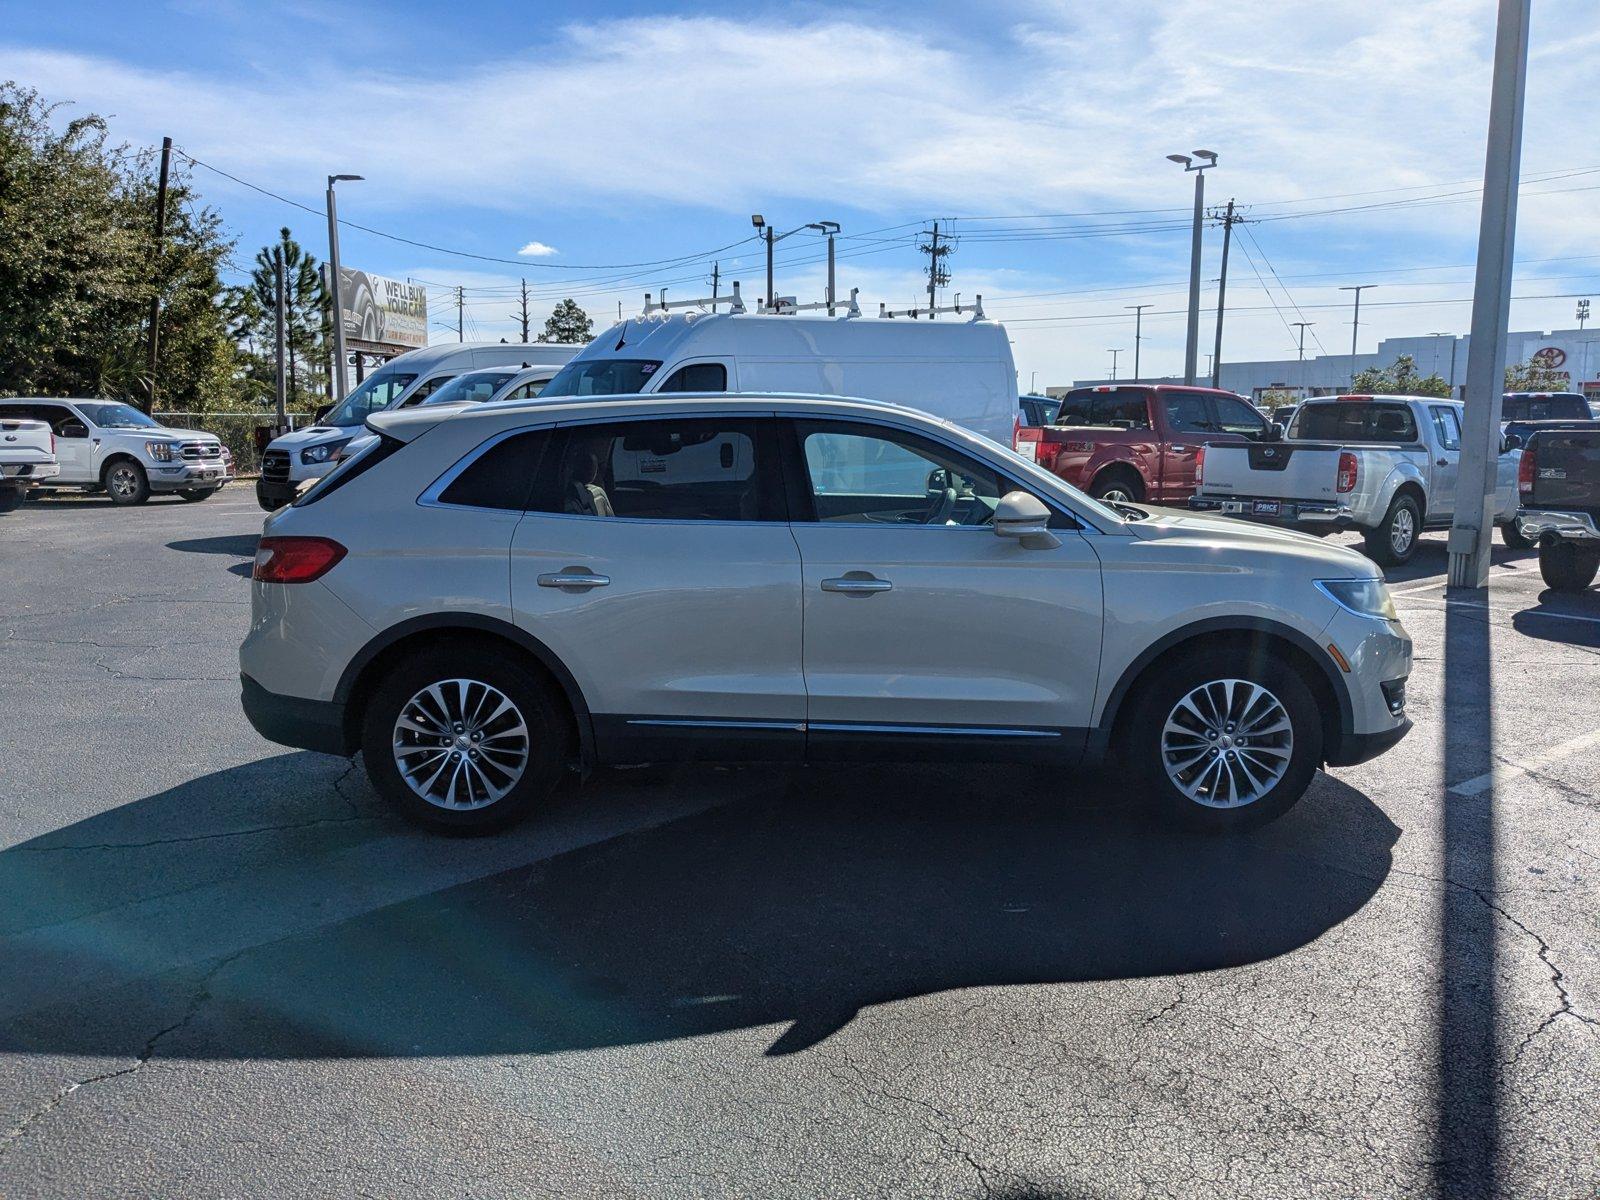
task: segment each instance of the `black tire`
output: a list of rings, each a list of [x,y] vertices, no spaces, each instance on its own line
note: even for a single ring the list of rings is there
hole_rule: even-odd
[[[10,487],[0,488],[0,514],[12,512],[21,507],[25,501],[27,496],[26,489]]]
[[[1600,549],[1581,548],[1572,542],[1555,540],[1540,545],[1539,560],[1541,576],[1548,587],[1562,592],[1583,592],[1591,585],[1600,569]]]
[[[1403,492],[1395,496],[1382,522],[1375,528],[1363,533],[1366,554],[1379,564],[1389,566],[1403,565],[1415,555],[1422,530],[1422,515],[1420,505],[1412,494]],[[1408,528],[1410,532],[1409,540],[1402,543],[1402,534]]]
[[[1135,503],[1144,500],[1144,489],[1142,483],[1136,475],[1124,469],[1110,469],[1101,472],[1093,481],[1090,493],[1092,497],[1102,500],[1115,500],[1120,502]]]
[[[180,489],[177,493],[182,500],[192,503],[205,501],[217,493],[221,488],[204,488]]]
[[[431,829],[454,834],[483,834],[501,830],[523,819],[548,798],[561,779],[569,756],[570,730],[564,703],[547,680],[521,664],[504,650],[464,641],[419,652],[392,667],[376,686],[363,714],[362,747],[367,772],[375,789],[407,819]],[[432,685],[452,682],[445,695],[455,701],[454,682],[468,680],[480,687],[496,690],[515,707],[513,714],[485,723],[482,730],[492,741],[510,727],[505,722],[519,714],[526,729],[526,763],[519,778],[508,780],[509,771],[495,778],[510,785],[504,795],[476,807],[448,807],[443,780],[434,786],[442,790],[430,800],[409,784],[397,764],[394,742],[398,721],[412,701]],[[472,734],[470,719],[493,699],[469,686],[463,707],[469,719],[458,735],[452,726],[440,730],[444,737],[437,754],[455,754],[466,773],[451,776],[449,797],[479,799],[472,790],[472,770],[461,756],[478,752],[455,738]],[[412,749],[409,761],[420,775],[434,765],[432,739],[404,732]],[[479,778],[489,778],[495,765],[485,753]],[[437,716],[426,724],[438,726],[436,704],[424,701]]]
[[[1124,719],[1119,745],[1134,769],[1146,807],[1163,821],[1208,834],[1254,829],[1283,815],[1302,797],[1323,757],[1323,726],[1319,704],[1297,669],[1262,649],[1251,650],[1241,645],[1192,652],[1155,668],[1159,672],[1140,692]],[[1221,736],[1211,748],[1196,735],[1191,744],[1181,736],[1163,746],[1167,722],[1183,700],[1207,685],[1215,685],[1217,699],[1227,696],[1224,681],[1242,681],[1265,690],[1286,715],[1292,740],[1285,744],[1282,734],[1267,734],[1252,747],[1224,746]],[[1234,772],[1232,779],[1247,778],[1237,761],[1210,768],[1211,761],[1232,751],[1259,771],[1259,785],[1267,785],[1271,774],[1264,764],[1283,760],[1275,749],[1289,752],[1282,774],[1255,797],[1234,806],[1225,806],[1236,797],[1221,777],[1224,770]],[[1218,784],[1211,788],[1210,802],[1189,796],[1168,773],[1169,746],[1179,742],[1205,754],[1183,780],[1190,786],[1204,784],[1207,769],[1216,769]],[[1255,724],[1270,710],[1260,698],[1250,704],[1249,713],[1237,708],[1234,717],[1252,715]],[[1247,693],[1235,686],[1234,704],[1245,705]],[[1239,736],[1228,724],[1226,738]]]
[[[136,461],[124,458],[114,460],[103,469],[101,477],[102,486],[115,504],[122,506],[135,506],[144,504],[150,497],[150,489],[145,469]]]
[[[1519,523],[1515,519],[1502,523],[1498,526],[1502,542],[1508,549],[1519,550],[1524,550],[1533,546],[1535,542],[1522,534]]]

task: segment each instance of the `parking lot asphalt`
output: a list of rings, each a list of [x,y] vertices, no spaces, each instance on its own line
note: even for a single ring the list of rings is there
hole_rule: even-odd
[[[248,565],[262,517],[246,485],[197,506],[164,499],[127,511],[99,499],[44,499],[0,519],[0,654],[6,683],[0,771],[0,1196],[39,1196],[1331,1196],[1595,1196],[1600,1176],[1600,596],[1543,593],[1533,555],[1498,552],[1489,594],[1446,594],[1444,540],[1437,534],[1392,585],[1416,646],[1411,738],[1375,762],[1322,775],[1286,819],[1240,839],[1192,840],[1132,820],[1118,777],[946,768],[651,770],[601,773],[532,823],[495,840],[441,840],[390,818],[351,762],[264,743],[239,712],[236,650],[248,622]]]

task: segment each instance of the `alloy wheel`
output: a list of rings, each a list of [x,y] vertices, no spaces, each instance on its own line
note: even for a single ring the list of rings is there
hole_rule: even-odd
[[[529,762],[531,740],[527,722],[515,703],[499,689],[477,680],[457,678],[432,683],[411,696],[395,721],[391,740],[395,764],[409,789],[428,803],[447,810],[460,811],[483,808],[503,798],[521,781]]]
[[[1390,544],[1395,554],[1403,556],[1408,552],[1416,534],[1416,524],[1412,511],[1406,507],[1399,507],[1395,513],[1390,528]]]
[[[1256,683],[1235,678],[1204,682],[1179,700],[1168,714],[1161,735],[1161,762],[1171,782],[1189,799],[1211,808],[1238,808],[1255,802],[1271,791],[1287,772],[1293,752],[1293,727],[1286,708],[1276,695]]]
[[[138,480],[133,468],[125,464],[112,468],[107,480],[108,487],[114,496],[125,499],[131,497],[137,493],[138,487]]]

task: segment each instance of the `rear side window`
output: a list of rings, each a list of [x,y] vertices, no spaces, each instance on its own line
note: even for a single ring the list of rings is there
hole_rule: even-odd
[[[517,433],[501,440],[482,453],[439,493],[438,500],[443,504],[521,512],[526,507],[539,468],[556,434],[548,429]]]
[[[1293,435],[1296,439],[1350,442],[1413,442],[1418,440],[1418,431],[1410,408],[1406,405],[1389,403],[1336,402],[1302,406],[1294,422]]]
[[[1114,392],[1097,395],[1091,408],[1092,424],[1129,429],[1150,429],[1148,402],[1143,392],[1118,393]]]
[[[676,370],[659,390],[663,392],[727,392],[727,370],[722,363],[706,362],[688,364]]]
[[[541,469],[540,485],[531,505],[534,510],[573,516],[672,521],[763,521],[784,519],[776,463],[764,471],[768,456],[760,447],[770,439],[770,429],[755,420],[718,418],[670,418],[570,427],[554,462]]]

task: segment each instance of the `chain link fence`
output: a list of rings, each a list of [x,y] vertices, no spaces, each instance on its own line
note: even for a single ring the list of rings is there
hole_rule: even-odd
[[[271,437],[276,418],[270,413],[230,412],[158,412],[154,414],[155,419],[171,427],[195,430],[215,435],[232,453],[236,473],[240,475],[258,475],[260,468],[260,450]],[[291,431],[314,423],[314,413],[288,413]]]

